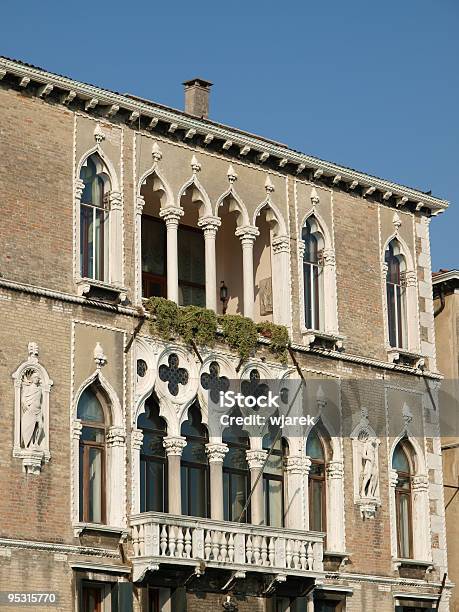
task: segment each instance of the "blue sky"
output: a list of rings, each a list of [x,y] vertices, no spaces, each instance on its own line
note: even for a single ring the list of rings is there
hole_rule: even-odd
[[[459,267],[457,232],[459,225],[459,35],[459,3],[455,0],[348,0],[275,2],[271,0],[168,2],[147,1],[78,3],[52,0],[37,2],[17,1],[3,4],[0,54],[23,60],[70,77],[119,91],[132,93],[181,109],[183,102],[182,81],[197,75],[212,80],[211,118],[285,143],[297,150],[424,190],[449,199],[450,209],[431,223],[433,269]]]

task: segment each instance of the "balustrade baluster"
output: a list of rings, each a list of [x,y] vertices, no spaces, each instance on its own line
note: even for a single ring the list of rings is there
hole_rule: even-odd
[[[234,541],[234,537],[232,533],[230,533],[228,539],[228,559],[230,563],[233,563],[234,559],[234,552],[235,546]]]
[[[313,570],[313,548],[312,543],[310,543],[308,544],[307,555],[307,560],[308,570]]]
[[[286,566],[287,568],[291,568],[292,556],[292,540],[288,539],[287,541],[286,552]]]
[[[227,558],[227,545],[226,534],[223,530],[221,533],[220,544],[220,553],[219,560],[222,562],[226,562]]]
[[[190,528],[186,528],[185,537],[185,557],[190,559],[191,555],[192,546],[191,543],[191,537]]]
[[[261,542],[261,564],[264,566],[268,565],[267,564],[267,541],[265,536],[263,536]]]
[[[209,560],[211,552],[211,543],[212,541],[210,533],[212,533],[208,530],[206,530],[204,550],[205,554],[205,560]]]
[[[219,536],[218,532],[214,530],[212,533],[212,557],[214,561],[218,561],[219,557]]]
[[[183,557],[184,543],[183,530],[181,526],[177,527],[177,550],[176,555],[179,559]]]
[[[269,540],[268,551],[268,564],[270,567],[274,567],[275,555],[275,551],[274,538],[270,536]]]
[[[300,543],[300,565],[302,570],[306,570],[307,569],[306,548],[306,543],[302,540]]]
[[[168,542],[168,537],[166,529],[166,527],[163,523],[161,530],[160,540],[160,544],[161,556],[165,556]]]
[[[169,528],[169,553],[170,557],[175,557],[176,543],[176,527],[171,525]]]
[[[246,547],[246,552],[247,562],[248,564],[252,564],[253,558],[253,550],[252,539],[250,535],[247,536]]]

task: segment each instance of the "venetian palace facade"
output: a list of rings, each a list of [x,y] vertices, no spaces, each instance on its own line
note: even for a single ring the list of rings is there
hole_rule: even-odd
[[[198,78],[185,83],[185,112],[81,83],[17,61],[0,58],[0,313],[0,591],[56,591],[62,612],[254,610],[262,611],[369,610],[449,610],[441,449],[435,400],[440,378],[436,363],[429,236],[430,220],[447,207],[445,200],[290,150],[285,146],[208,120],[209,83]],[[222,431],[209,427],[208,394],[233,379],[260,385],[263,380],[286,381],[301,378],[317,391],[308,399],[318,418],[304,436],[279,439],[266,463],[270,439],[247,436],[243,430]],[[287,326],[292,345],[286,364],[275,358],[265,337],[244,361],[218,336],[215,346],[190,347],[178,338],[168,341],[153,333],[142,299],[158,295],[181,305],[193,305]],[[336,406],[339,430],[332,431],[325,408]],[[349,436],[337,435],[342,423],[350,421]],[[240,515],[252,489],[249,510]],[[361,455],[368,442],[373,454]]]

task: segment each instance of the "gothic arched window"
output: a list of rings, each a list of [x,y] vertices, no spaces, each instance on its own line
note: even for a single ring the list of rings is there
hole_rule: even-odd
[[[405,278],[406,266],[405,259],[401,252],[399,241],[395,239],[388,244],[385,254],[385,262],[387,267],[386,280],[387,311],[388,321],[388,333],[390,346],[400,348],[405,348],[407,343],[406,322],[406,285]]]
[[[101,159],[97,154],[93,154],[87,159],[80,172],[80,178],[83,182],[83,189],[80,201],[80,272],[82,277],[103,281],[108,281],[108,255],[109,239],[108,234],[109,212],[109,201],[108,197],[109,185],[108,177]]]
[[[82,427],[79,448],[79,521],[93,523],[106,523],[106,497],[105,493],[106,469],[106,419],[103,407],[98,395],[90,386],[83,391],[78,403],[77,418],[81,421]]]
[[[227,444],[228,450],[223,461],[224,520],[233,521],[239,521],[247,501],[250,488],[250,477],[246,453],[249,448],[249,441],[248,434],[239,426],[233,425],[224,430],[222,438],[223,442]],[[249,522],[247,510],[242,516],[241,522]],[[236,415],[231,416],[240,416],[240,412]]]
[[[323,325],[323,273],[322,257],[323,245],[323,238],[318,226],[317,222],[314,217],[309,217],[302,229],[302,239],[304,244],[303,261],[303,280],[304,302],[304,310],[305,328],[319,330]]]
[[[397,481],[395,488],[396,521],[397,539],[397,553],[400,558],[412,558],[413,554],[412,529],[412,483],[413,471],[411,459],[408,452],[407,442],[403,440],[399,442],[394,451],[392,462],[392,467],[397,473]]]
[[[264,496],[265,524],[270,526],[279,527],[284,527],[284,460],[288,453],[288,446],[284,439],[281,438],[275,439],[275,432],[270,432],[263,437],[263,449],[269,451],[272,446],[272,450],[263,472],[263,488]]]
[[[165,450],[163,444],[163,439],[167,434],[166,423],[159,415],[159,407],[155,398],[151,395],[145,403],[145,412],[138,417],[138,427],[143,433],[143,441],[140,453],[140,512],[152,511],[159,512],[167,512],[167,462]]]
[[[203,517],[210,517],[210,498],[209,465],[205,447],[208,442],[208,435],[206,427],[202,424],[199,404],[195,402],[189,409],[188,418],[181,427],[181,435],[186,437],[186,445],[181,456],[181,491],[182,511],[183,515]]]
[[[316,430],[314,428],[309,434],[306,445],[306,454],[311,461],[308,482],[309,514],[309,529],[313,531],[326,532],[326,471],[325,452],[323,444]]]

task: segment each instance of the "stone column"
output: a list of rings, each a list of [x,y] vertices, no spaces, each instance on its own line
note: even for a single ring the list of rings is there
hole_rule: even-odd
[[[406,311],[405,315],[406,337],[406,347],[409,351],[416,352],[420,351],[419,325],[418,314],[419,310],[417,288],[417,282],[416,273],[413,269],[406,272],[405,276],[406,280]]]
[[[76,178],[74,182],[74,209],[75,211],[74,215],[75,223],[76,245],[74,257],[74,274],[76,278],[82,278],[82,273],[80,259],[81,246],[80,241],[81,232],[80,225],[80,214],[81,198],[84,188],[84,182],[80,178]]]
[[[198,226],[203,228],[205,243],[205,267],[206,289],[206,308],[216,311],[217,305],[216,261],[216,235],[218,228],[222,223],[219,217],[208,216],[199,219]]]
[[[431,531],[430,526],[430,508],[428,492],[429,486],[428,476],[422,474],[414,477],[412,481],[413,501],[412,525],[413,541],[413,555],[415,559],[430,561],[432,557],[430,538]]]
[[[299,297],[300,319],[300,328],[303,329],[306,327],[305,315],[304,292],[304,279],[303,262],[303,258],[306,246],[304,240],[298,237],[297,251],[298,255],[298,268],[299,290]],[[301,237],[301,231],[300,234]]]
[[[136,246],[135,265],[135,301],[139,304],[141,304],[142,296],[142,215],[145,202],[144,197],[139,195],[136,199],[135,214],[135,241]]]
[[[287,528],[293,529],[308,530],[308,510],[309,506],[308,497],[308,478],[311,462],[308,457],[296,456],[287,456],[285,462],[285,470],[287,482],[287,498],[285,523]]]
[[[166,451],[168,463],[168,514],[181,515],[181,479],[180,460],[183,449],[186,445],[186,439],[182,436],[166,436],[163,440],[163,444]]]
[[[327,465],[328,497],[327,528],[327,549],[333,551],[344,552],[344,490],[343,486],[344,470],[343,462],[339,460],[333,460]]]
[[[106,279],[104,270],[104,281],[119,284],[123,284],[123,268],[122,264],[123,258],[123,244],[122,221],[122,194],[114,191],[109,193],[109,200],[110,208],[108,229],[109,227],[109,254],[108,269],[105,273],[109,276]]]
[[[253,489],[251,500],[251,523],[256,525],[265,524],[263,485],[262,469],[267,455],[267,450],[250,450],[246,451],[246,455],[251,475],[251,489]],[[257,484],[255,485],[257,478],[259,478]]]
[[[273,322],[289,327],[291,327],[290,310],[290,241],[288,236],[278,236],[273,239],[272,245],[273,255],[272,279],[273,301]]]
[[[323,296],[324,328],[327,333],[338,333],[337,310],[336,285],[336,261],[334,249],[329,248],[324,250],[323,255],[323,274],[324,278],[323,285]]]
[[[253,319],[254,309],[254,273],[253,250],[253,246],[257,236],[259,235],[259,231],[256,227],[250,226],[243,226],[236,230],[235,235],[240,238],[242,246],[243,262],[243,294],[244,316]]]
[[[178,229],[179,221],[184,212],[182,208],[175,206],[167,206],[160,211],[159,216],[165,220],[167,231],[167,296],[169,300],[178,303]]]
[[[144,435],[142,430],[138,429],[133,429],[131,433],[131,442],[132,464],[132,487],[133,485],[132,498],[133,514],[141,513],[140,512],[140,451],[142,447]]]
[[[111,426],[108,431],[107,436],[107,442],[108,456],[111,476],[109,480],[107,489],[109,493],[107,503],[106,513],[107,517],[107,524],[116,526],[125,524],[124,510],[125,505],[123,479],[125,464],[125,443],[126,437],[124,428],[120,426]]]
[[[228,451],[228,447],[226,444],[216,443],[208,443],[206,446],[206,452],[208,456],[210,471],[210,489],[211,511],[211,519],[219,520],[223,520],[224,516],[223,501],[223,472],[222,468],[225,455]]]

